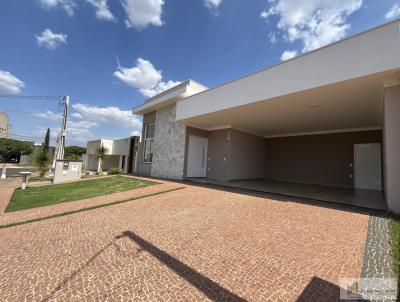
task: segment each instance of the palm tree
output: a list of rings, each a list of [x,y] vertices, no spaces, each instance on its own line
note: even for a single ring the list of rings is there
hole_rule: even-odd
[[[101,147],[97,149],[96,153],[98,161],[98,167],[97,172],[100,173],[102,172],[102,162],[104,159],[108,151],[109,150],[102,145]]]

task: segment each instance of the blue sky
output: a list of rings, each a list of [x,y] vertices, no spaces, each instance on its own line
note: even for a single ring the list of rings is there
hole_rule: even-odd
[[[67,134],[67,144],[84,144],[88,139],[105,138],[121,138],[140,131],[141,119],[130,114],[131,108],[142,103],[146,98],[189,78],[211,87],[236,78],[389,21],[400,16],[400,1],[387,0],[151,0],[12,0],[0,2],[0,94],[27,95],[70,95],[72,103]],[[36,137],[38,142],[48,126],[56,136],[60,123],[60,109],[56,101],[17,100],[0,98],[0,111],[8,111],[15,138]]]

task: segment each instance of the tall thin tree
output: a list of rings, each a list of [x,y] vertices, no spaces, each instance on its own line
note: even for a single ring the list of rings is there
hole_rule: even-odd
[[[48,128],[46,133],[45,140],[43,145],[43,149],[47,151],[49,150],[50,136],[50,128]]]
[[[46,134],[44,143],[43,143],[41,151],[35,156],[34,160],[39,170],[41,179],[44,179],[45,175],[49,168],[49,164],[51,160],[49,153],[50,130],[48,127]]]

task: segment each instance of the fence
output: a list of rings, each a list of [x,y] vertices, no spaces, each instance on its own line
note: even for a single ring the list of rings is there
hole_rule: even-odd
[[[22,185],[22,177],[20,176],[12,176],[2,179],[0,177],[0,188],[20,188]]]

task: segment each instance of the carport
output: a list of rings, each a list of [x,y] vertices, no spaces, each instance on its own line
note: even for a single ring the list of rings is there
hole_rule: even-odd
[[[398,46],[394,34],[398,34],[398,24],[394,23],[340,42],[212,89],[197,94],[177,103],[176,120],[187,124],[186,139],[185,170],[186,178],[197,181],[240,188],[308,198],[377,209],[387,209],[384,194],[395,205],[396,186],[394,181],[397,176],[394,153],[400,143],[395,136],[399,111],[399,63]]]

